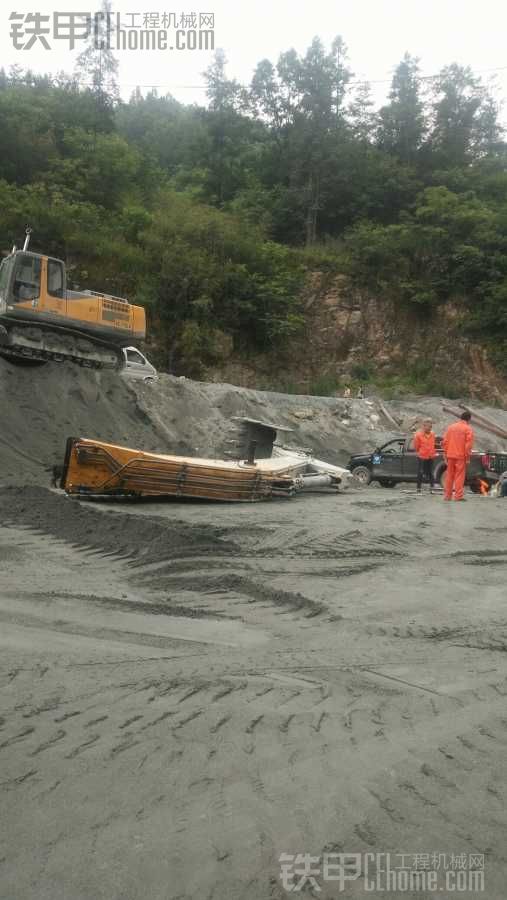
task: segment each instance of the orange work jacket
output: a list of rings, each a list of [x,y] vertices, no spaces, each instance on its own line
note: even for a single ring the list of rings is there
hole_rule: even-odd
[[[448,427],[443,439],[443,448],[446,457],[456,459],[469,459],[472,449],[474,441],[474,434],[473,430],[469,424],[463,420],[459,420]]]
[[[436,457],[435,440],[435,435],[433,431],[427,433],[422,430],[416,432],[414,439],[414,448],[419,458],[424,459],[432,459]]]

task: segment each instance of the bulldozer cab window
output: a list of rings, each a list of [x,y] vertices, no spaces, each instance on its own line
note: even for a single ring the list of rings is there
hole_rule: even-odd
[[[40,293],[41,261],[39,257],[24,253],[20,253],[16,255],[13,291],[13,298],[14,302],[21,302],[27,300],[34,300],[38,298]]]
[[[8,293],[11,273],[12,273],[13,261],[12,257],[2,261],[0,268],[0,301],[6,301]]]
[[[48,262],[47,276],[48,284],[48,295],[62,299],[64,296],[64,275],[63,264],[58,261],[49,259]]]

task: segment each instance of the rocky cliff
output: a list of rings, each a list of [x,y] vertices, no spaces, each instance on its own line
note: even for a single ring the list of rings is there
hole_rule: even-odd
[[[276,383],[291,384],[303,391],[318,379],[341,380],[344,384],[348,379],[363,380],[378,383],[393,376],[399,376],[408,383],[426,380],[443,387],[433,393],[446,393],[446,389],[454,385],[456,392],[486,400],[501,401],[507,392],[507,382],[495,368],[489,358],[486,348],[468,337],[463,330],[463,316],[458,306],[450,302],[433,311],[401,308],[394,302],[382,301],[353,289],[346,277],[317,272],[310,277],[305,296],[305,327],[303,336],[293,341],[284,352],[255,357],[246,363],[233,358],[209,374],[212,378],[252,387]]]

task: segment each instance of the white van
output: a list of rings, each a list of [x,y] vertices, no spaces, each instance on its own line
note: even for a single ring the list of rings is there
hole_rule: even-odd
[[[133,379],[139,379],[147,383],[152,383],[158,379],[157,371],[147,359],[137,348],[132,346],[123,348],[124,364],[120,372],[120,374]]]

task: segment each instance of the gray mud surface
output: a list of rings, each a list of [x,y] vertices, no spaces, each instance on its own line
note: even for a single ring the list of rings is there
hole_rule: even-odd
[[[502,503],[472,495],[466,504],[443,504],[441,497],[369,490],[256,505],[168,504],[82,504],[40,487],[0,491],[1,654],[0,791],[2,815],[1,896],[13,900],[120,900],[283,899],[278,858],[283,853],[398,853],[485,854],[485,897],[505,898],[506,849],[507,701],[506,524]],[[322,897],[435,896],[425,892],[371,893],[358,878],[339,894],[334,883],[320,882]]]
[[[179,441],[189,446],[193,424],[202,450],[220,444],[228,416],[243,413],[294,424],[299,442],[309,446],[316,433],[321,454],[334,461],[378,438],[362,406],[354,411],[353,433],[336,414],[336,401],[251,394],[228,386],[186,384],[167,377],[152,393],[85,372],[39,371],[29,400],[26,370],[14,375],[0,360],[0,375],[12,387],[0,441],[0,874],[1,900],[281,900],[289,896],[280,882],[280,854],[372,853],[413,854],[484,856],[484,890],[446,891],[441,869],[438,895],[505,900],[507,867],[507,521],[503,502],[468,494],[467,504],[444,503],[440,495],[417,497],[411,488],[386,491],[374,488],[260,504],[156,503],[81,503],[49,487],[48,467],[63,454],[67,433],[139,444],[147,449],[176,450]],[[334,900],[339,897],[434,898],[435,892],[367,891],[361,876],[339,891],[336,881],[297,893]],[[402,415],[437,410],[438,399],[407,403]],[[314,410],[312,419],[297,419],[290,411]]]

